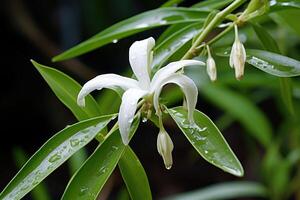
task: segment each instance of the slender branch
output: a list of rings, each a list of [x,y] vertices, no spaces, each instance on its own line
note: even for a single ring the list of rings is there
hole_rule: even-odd
[[[225,17],[246,1],[244,0],[235,0],[235,1],[223,10],[216,15],[212,20],[205,28],[198,37],[194,43],[191,47],[182,58],[181,60],[186,59],[190,59],[194,57],[197,51],[197,49],[196,49],[204,40],[207,36],[213,29],[214,28],[223,21]]]

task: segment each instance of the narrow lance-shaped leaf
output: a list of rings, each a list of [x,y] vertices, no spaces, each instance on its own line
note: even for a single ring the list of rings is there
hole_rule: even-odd
[[[68,199],[77,200],[92,200],[96,199],[101,190],[109,177],[115,168],[119,160],[124,152],[126,146],[122,142],[119,131],[115,131],[110,135],[101,143],[90,157],[86,161],[78,171],[74,175],[70,181],[63,195],[62,200],[70,200]],[[130,139],[137,129],[138,125],[139,125],[140,117],[136,117],[131,127],[130,134]]]
[[[123,155],[119,162],[119,168],[126,185],[127,185],[128,190],[132,200],[141,200],[139,199],[147,200],[151,200],[152,198],[151,192],[147,176],[142,166],[137,157],[131,149],[127,147],[125,150],[126,155],[126,159]],[[137,188],[138,185],[138,190]]]
[[[207,85],[201,88],[202,94],[207,98],[213,103],[230,114],[236,119],[247,129],[249,134],[259,141],[262,145],[266,146],[270,145],[272,133],[271,130],[271,126],[267,119],[261,111],[256,107],[254,103],[249,100],[241,95],[233,91],[229,90],[224,87],[211,85]]]
[[[174,24],[186,22],[200,22],[204,20],[208,12],[200,9],[183,8],[175,7],[169,7],[165,8],[161,8],[145,12],[120,22],[108,28],[89,39],[83,42],[59,55],[54,57],[52,61],[59,61],[71,58],[88,52],[107,44],[134,34],[143,31],[153,28],[170,24]]]
[[[269,51],[280,54],[280,52],[279,48],[276,42],[273,38],[264,28],[257,24],[252,24],[252,26],[256,34],[260,40],[264,48]],[[291,80],[287,77],[279,77],[280,91],[282,100],[287,108],[291,114],[294,114],[293,102],[292,97],[292,84]]]
[[[267,30],[260,25],[259,24],[251,23],[252,27],[256,34],[258,38],[262,44],[265,50],[270,51],[276,53],[280,53],[279,47],[278,46],[275,40],[267,31]]]
[[[214,10],[220,9],[224,7],[230,3],[234,1],[232,0],[221,0],[223,1],[217,0],[205,0],[207,1],[202,1],[193,5],[192,7],[195,8],[199,8],[211,11]]]
[[[199,8],[205,10],[211,11],[214,10],[218,10],[222,8],[234,0],[222,0],[224,1],[216,0],[210,0],[208,1],[202,1],[193,5],[191,8]],[[171,26],[164,31],[157,40],[156,43],[158,44],[174,33],[189,25],[189,23],[184,23],[180,24],[176,24]],[[203,23],[205,20],[206,19],[203,19]]]
[[[33,61],[34,64],[43,76],[52,89],[62,102],[64,104],[71,110],[78,120],[83,120],[86,118],[90,118],[96,115],[100,115],[100,110],[98,105],[91,95],[86,96],[87,103],[86,107],[82,108],[77,105],[76,99],[81,87],[77,82],[67,75],[55,69],[41,65]],[[72,158],[81,152],[79,151],[70,159],[74,158],[72,162],[78,161],[78,157]],[[142,174],[144,170],[142,167],[134,169],[142,171],[138,171],[136,172]],[[127,156],[127,150],[123,155],[123,160],[124,160],[131,155]],[[130,188],[135,187],[136,183],[132,185],[127,185],[129,190],[133,190]],[[136,181],[144,181],[145,178],[142,178],[142,180],[134,179]],[[132,160],[138,165],[139,161],[137,160]],[[82,162],[84,161],[80,161],[76,167],[76,169],[79,164],[80,167]],[[101,135],[101,139],[103,139],[103,135]],[[101,131],[104,132],[106,128]],[[132,154],[135,154],[132,150]],[[119,164],[120,167],[123,164]],[[127,176],[123,179],[128,178]],[[80,160],[86,160],[85,159]],[[105,114],[105,109],[104,112]]]
[[[198,190],[171,196],[163,199],[164,200],[196,200],[194,199],[201,200],[219,200],[232,199],[250,197],[266,197],[267,195],[267,190],[264,186],[259,183],[253,182],[239,181],[235,181],[237,182],[226,182],[208,186],[204,188]]]
[[[223,170],[234,175],[239,176],[243,176],[244,172],[241,164],[214,123],[204,114],[196,109],[194,112],[194,119],[195,123],[190,123],[187,119],[187,111],[182,107],[179,107],[171,109],[167,109],[168,112],[174,120],[184,134],[193,146],[202,157],[210,163]]]
[[[83,121],[67,127],[61,131],[56,134],[45,143],[28,161],[22,168],[18,173],[0,194],[0,199],[6,200],[13,199],[20,199],[30,191],[36,186],[45,178],[57,168],[61,165],[69,158],[80,149],[91,141],[116,115],[109,115],[90,119],[85,121]]]
[[[50,87],[55,94],[63,104],[69,108],[78,120],[82,120],[101,115],[101,113],[96,102],[90,94],[86,98],[86,107],[81,107],[77,105],[77,96],[81,88],[80,84],[70,77],[56,69],[42,65],[32,60],[30,60],[43,77]]]
[[[35,187],[31,192],[30,194],[31,194],[33,200],[50,200],[50,196],[45,183],[41,183]],[[18,168],[20,168],[25,164],[29,157],[28,157],[23,149],[19,147],[15,147],[13,150],[14,158],[16,164]]]
[[[184,45],[191,40],[194,36],[198,34],[201,30],[202,23],[195,23],[190,25],[189,25],[176,32],[167,38],[165,40],[155,47],[154,52],[154,57],[152,65],[153,71],[154,72],[160,68],[172,55]]]
[[[247,63],[248,63],[256,67],[261,70],[273,75],[281,77],[288,77],[299,76],[300,74],[300,62],[294,59],[274,53],[261,50],[249,49],[247,50],[246,51],[248,56],[247,57]]]
[[[246,62],[255,67],[265,72],[275,76],[282,77],[290,77],[299,76],[300,74],[300,62],[297,60],[278,54],[267,51],[254,49],[246,49],[247,59],[246,57]],[[228,56],[230,55],[230,51],[228,48],[224,49],[225,48],[221,48],[216,51],[217,55],[222,56]]]
[[[299,0],[277,0],[273,1],[270,1],[270,12],[275,12],[285,9],[300,9],[300,4]]]
[[[52,90],[58,98],[66,107],[70,109],[70,110],[79,121],[87,119],[93,117],[100,116],[101,114],[98,106],[96,102],[90,94],[86,98],[87,104],[84,108],[77,105],[77,96],[81,88],[80,84],[70,77],[56,69],[42,65],[38,63],[33,60],[31,60],[32,63],[42,76],[48,84]],[[78,169],[87,157],[87,154],[84,148],[83,150],[78,151],[75,155],[70,158],[70,168],[71,172],[75,172],[76,169]],[[107,129],[103,129],[103,133],[104,131]]]

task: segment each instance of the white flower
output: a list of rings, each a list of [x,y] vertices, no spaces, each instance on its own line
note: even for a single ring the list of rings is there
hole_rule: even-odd
[[[207,74],[208,74],[211,81],[216,81],[217,77],[217,71],[215,62],[212,56],[211,55],[210,50],[208,44],[207,47],[208,57],[206,62],[207,68]]]
[[[203,62],[192,60],[184,60],[176,62],[173,62],[162,68],[155,73],[152,79],[150,79],[151,65],[153,57],[152,49],[155,44],[155,40],[151,37],[144,40],[134,42],[129,49],[129,61],[134,74],[136,76],[137,80],[113,74],[106,74],[100,75],[87,82],[80,91],[77,100],[78,105],[83,106],[85,105],[85,96],[95,90],[101,90],[102,88],[117,89],[122,89],[125,91],[122,97],[122,102],[119,110],[118,123],[123,143],[127,145],[129,141],[129,130],[138,106],[139,99],[143,98],[153,101],[153,104],[156,111],[156,114],[160,116],[159,97],[162,88],[165,84],[174,83],[180,86],[184,93],[187,103],[187,107],[189,115],[189,120],[193,122],[193,112],[196,105],[198,91],[193,81],[185,75],[176,73],[178,70],[186,66],[197,65],[203,65]]]
[[[244,67],[246,59],[246,54],[245,49],[242,43],[240,42],[238,34],[238,29],[236,24],[235,26],[235,40],[233,44],[231,52],[230,57],[229,63],[231,67],[235,69],[235,73],[236,79],[240,80],[243,76],[244,72]]]
[[[172,153],[174,146],[172,141],[170,137],[163,127],[161,127],[157,139],[157,149],[159,153],[162,157],[166,168],[169,169],[172,167],[173,161],[172,157]]]

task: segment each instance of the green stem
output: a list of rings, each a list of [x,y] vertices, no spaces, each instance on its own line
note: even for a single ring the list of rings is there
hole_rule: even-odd
[[[244,0],[235,0],[235,1],[223,10],[217,14],[201,33],[198,37],[194,43],[191,47],[182,58],[181,60],[194,58],[193,57],[196,55],[197,50],[196,48],[202,43],[207,36],[213,29],[214,28],[223,21],[225,17],[246,1]]]
[[[210,45],[216,42],[220,39],[226,34],[230,31],[231,31],[234,26],[234,23],[231,24],[225,29],[215,37],[208,42],[207,41],[207,45]]]

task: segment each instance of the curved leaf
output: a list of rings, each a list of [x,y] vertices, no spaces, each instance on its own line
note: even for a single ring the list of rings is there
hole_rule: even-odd
[[[142,165],[137,157],[134,153],[130,148],[125,148],[126,157],[122,156],[122,157],[119,162],[119,167],[120,171],[128,189],[130,196],[132,200],[141,200],[139,199],[147,200],[151,200],[152,198],[151,191],[147,177],[147,176]]]
[[[195,123],[191,124],[187,119],[187,111],[182,107],[176,107],[178,108],[167,109],[168,112],[184,134],[193,146],[202,157],[210,163],[223,170],[234,175],[239,176],[243,176],[244,173],[243,168],[239,161],[216,126],[206,115],[199,111],[195,109],[194,115],[194,119]]]
[[[78,120],[82,120],[101,115],[99,108],[96,102],[90,94],[86,98],[86,107],[81,107],[77,105],[77,96],[82,87],[75,80],[63,73],[58,70],[40,64],[33,60],[31,60],[32,63],[43,77],[50,87],[55,94],[65,106],[69,108]]]
[[[273,75],[281,77],[288,77],[299,76],[300,74],[300,62],[294,59],[274,53],[262,50],[248,49],[247,51],[246,49],[247,55],[247,63],[248,63],[256,67],[261,70]]]
[[[274,38],[270,35],[268,31],[260,25],[259,24],[251,23],[252,27],[254,30],[257,36],[261,42],[265,50],[271,51],[275,53],[280,53],[280,51],[278,46]]]
[[[108,28],[89,39],[83,42],[59,55],[54,57],[52,61],[59,61],[71,58],[88,52],[100,47],[104,45],[123,38],[134,34],[143,31],[153,28],[170,24],[174,24],[186,22],[200,22],[204,20],[208,13],[209,12],[198,9],[185,8],[175,7],[168,7],[166,8],[161,8],[145,12],[120,22]]]
[[[275,12],[285,9],[300,9],[300,4],[299,0],[277,0],[273,1],[270,1],[270,12]]]
[[[6,200],[11,199],[20,199],[30,191],[36,186],[45,178],[57,168],[61,165],[69,158],[80,149],[91,141],[116,115],[109,115],[90,119],[85,121],[83,121],[67,127],[61,131],[56,134],[45,143],[28,161],[22,168],[18,173],[0,194],[0,199]]]
[[[224,1],[216,0],[210,0],[208,1],[202,1],[193,5],[191,8],[200,8],[204,10],[212,11],[213,10],[217,10],[222,8],[234,0],[222,0]],[[176,31],[180,30],[190,24],[186,23],[183,23],[185,24],[176,24],[171,26],[164,31],[157,40],[157,44],[161,43],[164,40],[169,36],[176,32]],[[203,21],[205,21],[204,19]]]
[[[119,131],[116,131],[107,137],[105,137],[104,141],[100,144],[94,152],[86,161],[81,167],[73,176],[68,185],[63,195],[62,200],[92,200],[96,199],[101,190],[109,177],[115,168],[122,155],[124,152],[126,146],[122,142]],[[138,127],[140,119],[139,115],[135,119],[131,127],[130,134],[130,140]]]
[[[271,143],[271,138],[272,134],[271,130],[271,126],[266,118],[263,114],[251,101],[239,94],[229,90],[224,87],[211,85],[207,85],[201,88],[202,94],[206,97],[213,103],[230,114],[235,118],[240,121],[243,126],[248,130],[251,135],[259,141],[262,145],[267,146]]]
[[[278,54],[267,51],[254,49],[246,49],[246,51],[247,57],[246,62],[255,67],[265,72],[275,76],[282,77],[290,77],[299,76],[300,74],[300,62],[297,60]],[[229,48],[221,48],[217,50],[217,55],[222,56],[228,56],[229,58],[230,52]]]
[[[207,187],[194,191],[184,193],[165,198],[162,200],[219,200],[232,199],[250,197],[266,197],[267,195],[267,189],[262,185],[260,183],[243,181],[237,181],[235,182],[228,182],[211,185]]]

